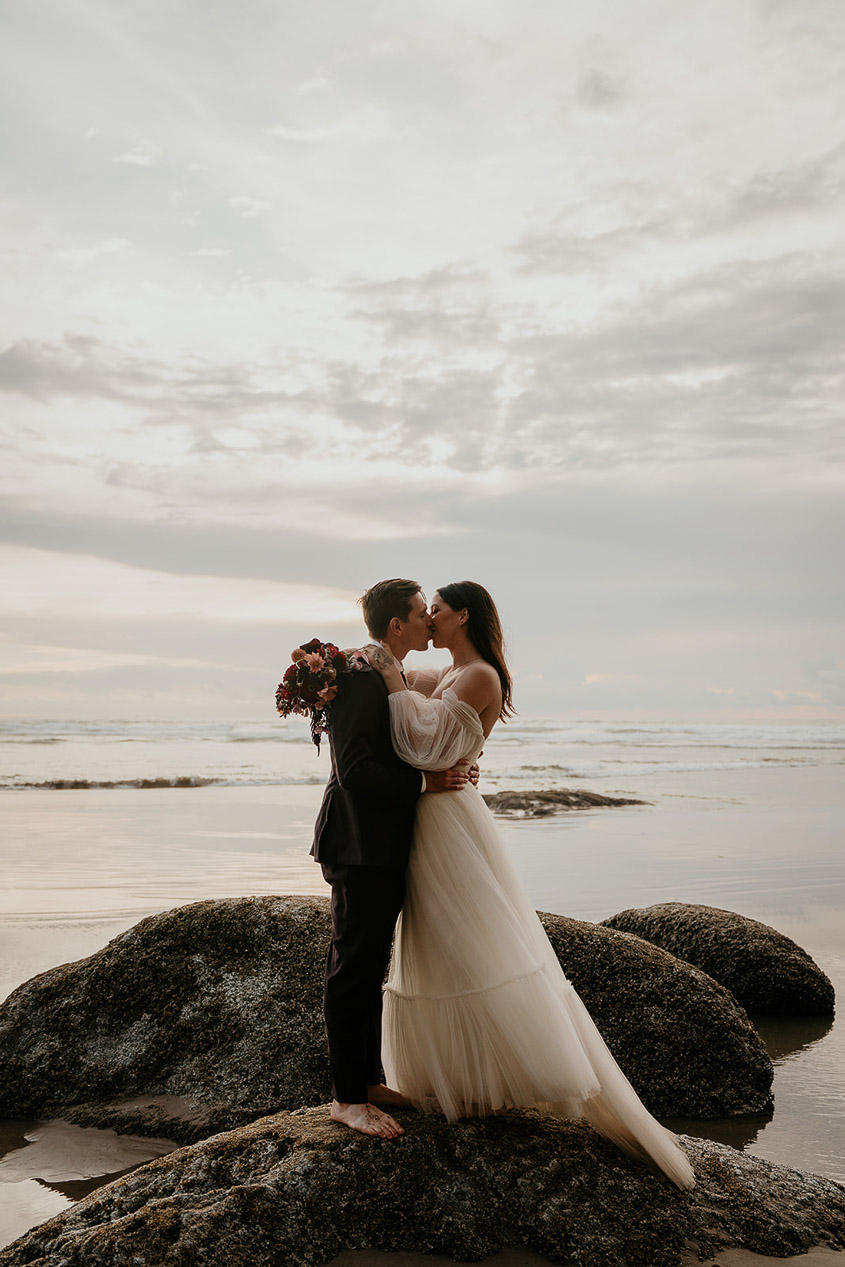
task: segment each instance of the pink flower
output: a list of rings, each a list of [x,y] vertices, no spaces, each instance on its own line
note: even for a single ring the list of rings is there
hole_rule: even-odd
[[[321,671],[325,666],[325,661],[322,655],[318,653],[305,653],[302,657],[308,670],[315,673]]]

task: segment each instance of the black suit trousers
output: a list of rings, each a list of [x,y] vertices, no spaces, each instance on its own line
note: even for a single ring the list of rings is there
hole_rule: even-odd
[[[331,886],[332,936],[326,971],[324,1007],[332,1082],[332,1097],[341,1103],[364,1103],[367,1099],[367,1086],[381,1082],[381,1045],[382,985],[389,961],[394,930],[405,894],[406,871],[374,866],[336,864],[321,863],[324,877]]]

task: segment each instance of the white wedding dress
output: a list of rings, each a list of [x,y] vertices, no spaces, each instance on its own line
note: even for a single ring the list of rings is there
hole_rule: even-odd
[[[423,796],[419,799],[404,902],[384,996],[383,1059],[387,1081],[423,1108],[435,1101],[449,1120],[508,1107],[531,1107],[563,1117],[581,1117],[627,1152],[659,1168],[681,1189],[694,1186],[693,1170],[673,1135],[651,1116],[620,1069],[561,966],[508,855],[491,812],[476,789],[470,785],[458,792]],[[484,733],[477,713],[448,688],[440,699],[429,699],[413,690],[390,695],[392,740],[400,757],[421,769],[441,770],[461,759],[474,760],[483,748]]]

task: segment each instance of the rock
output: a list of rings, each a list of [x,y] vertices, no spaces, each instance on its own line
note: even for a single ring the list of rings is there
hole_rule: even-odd
[[[328,901],[320,898],[263,897],[200,902],[147,918],[86,960],[52,969],[18,988],[0,1008],[0,1117],[61,1116],[81,1124],[97,1124],[190,1140],[245,1123],[276,1109],[326,1101],[329,1083],[322,1010],[324,964],[330,933]]]
[[[830,981],[808,954],[789,938],[769,926],[736,913],[707,906],[670,902],[643,908],[626,910],[604,921],[605,926],[633,933],[703,970],[729,990],[748,1012],[758,1010],[788,1014],[833,1015],[835,1004],[834,989]]]
[[[816,1245],[845,1248],[845,1189],[834,1182],[738,1153],[728,1146],[682,1137],[697,1174],[697,1187],[686,1194],[621,1153],[582,1122],[560,1121],[525,1111],[449,1125],[443,1119],[407,1112],[399,1113],[407,1133],[396,1141],[371,1140],[332,1124],[326,1106],[269,1117],[160,1158],[102,1188],[0,1252],[0,1267],[129,1267],[142,1262],[145,1267],[320,1267],[346,1249],[425,1252],[470,1261],[509,1245],[585,1267],[675,1267],[690,1247],[704,1258],[730,1246],[785,1257]]]
[[[614,1056],[651,1112],[660,1117],[716,1118],[764,1113],[770,1107],[773,1067],[762,1040],[730,993],[704,973],[633,935],[557,915],[540,913],[540,918],[566,974],[577,989]]]
[[[61,1117],[75,1123],[168,1137],[187,1143],[242,1125],[270,1112],[323,1102],[329,1097],[329,1075],[322,1014],[323,971],[331,927],[327,898],[260,897],[201,902],[147,918],[88,959],[51,970],[18,988],[0,1008],[0,1117]],[[556,916],[542,916],[556,950],[621,1065],[654,1113],[680,1117],[725,1116],[761,1112],[769,1104],[772,1067],[760,1040],[728,993],[694,968],[630,935]]]
[[[581,810],[601,806],[643,805],[649,803],[639,800],[607,796],[583,790],[561,789],[559,790],[507,791],[483,795],[483,799],[493,812],[500,815],[539,817],[570,810]]]

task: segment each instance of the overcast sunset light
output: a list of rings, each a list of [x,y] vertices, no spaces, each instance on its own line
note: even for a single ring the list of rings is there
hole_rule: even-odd
[[[4,7],[0,86],[4,106],[3,289],[0,365],[3,411],[0,680],[7,717],[245,718],[272,715],[272,692],[294,644],[316,635],[348,646],[364,636],[355,598],[379,577],[416,577],[430,597],[439,584],[469,577],[491,589],[507,627],[520,714],[582,717],[819,720],[845,718],[842,359],[845,301],[845,10],[839,0],[721,0],[686,6],[664,0],[374,2],[29,0]]]

